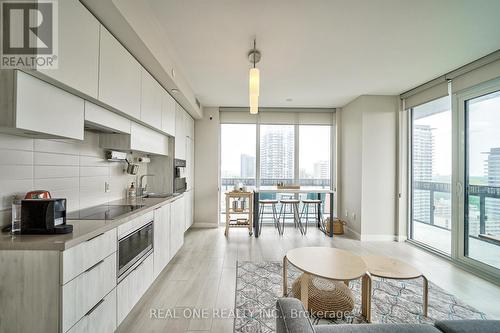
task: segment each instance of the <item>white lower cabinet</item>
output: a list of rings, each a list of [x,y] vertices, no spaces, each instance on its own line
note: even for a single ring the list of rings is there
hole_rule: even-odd
[[[170,213],[171,215],[170,203],[155,210],[154,215],[154,273],[155,279],[166,266],[170,260]]]
[[[185,197],[183,196],[171,203],[171,222],[170,245],[170,255],[172,259],[182,246],[184,241],[185,221],[186,221],[185,214]]]
[[[97,304],[76,324],[67,333],[111,333],[115,331],[117,326],[116,323],[116,290],[114,287],[113,290]]]
[[[113,333],[128,314],[146,292],[156,278],[183,244],[185,220],[185,197],[181,196],[173,201],[166,203],[155,210],[144,213],[117,227],[89,238],[77,245],[63,251],[33,250],[0,251],[0,296],[0,332],[87,333]],[[154,250],[148,256],[117,284],[117,240],[154,219]]]
[[[190,190],[189,190],[184,193],[185,201],[185,227],[184,231],[186,231],[191,227],[193,223],[194,207],[194,190],[192,189]]]
[[[109,292],[115,288],[116,284],[116,254],[113,254],[100,261],[72,280],[62,286],[62,331],[66,332],[83,317],[106,296]]]
[[[154,270],[153,255],[150,255],[132,271],[116,286],[117,298],[117,325],[119,325],[150,286],[154,279]]]

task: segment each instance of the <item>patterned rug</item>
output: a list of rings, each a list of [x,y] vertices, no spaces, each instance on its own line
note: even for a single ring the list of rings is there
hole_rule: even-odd
[[[485,314],[480,312],[464,303],[431,282],[429,282],[429,300],[428,317],[422,316],[422,279],[401,281],[373,278],[372,287],[372,323],[425,323],[432,324],[435,320],[474,319],[486,319]],[[275,302],[282,294],[282,263],[276,262],[257,263],[253,262],[238,262],[237,264],[235,312],[237,316],[234,323],[234,332],[259,332],[266,333],[275,331]],[[356,305],[351,315],[346,316],[342,319],[328,319],[311,318],[313,324],[333,324],[362,323],[366,322],[364,318],[360,313],[360,280],[349,283],[356,300]],[[291,297],[291,283],[302,273],[288,265],[288,293]]]

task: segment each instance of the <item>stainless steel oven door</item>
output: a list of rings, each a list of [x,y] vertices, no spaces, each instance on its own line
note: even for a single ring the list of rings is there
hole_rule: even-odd
[[[152,221],[144,226],[132,232],[118,241],[117,261],[118,281],[124,278],[128,272],[138,265],[145,259],[147,255],[153,251],[154,227]]]

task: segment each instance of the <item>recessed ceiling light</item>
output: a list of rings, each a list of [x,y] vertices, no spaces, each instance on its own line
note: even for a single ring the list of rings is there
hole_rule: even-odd
[[[291,102],[294,100],[291,98],[286,98],[286,102]]]
[[[171,92],[176,94],[179,93],[179,90],[174,88],[174,89],[171,90]]]

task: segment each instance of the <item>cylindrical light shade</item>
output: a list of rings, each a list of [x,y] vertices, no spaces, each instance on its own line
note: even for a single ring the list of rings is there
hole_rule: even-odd
[[[249,74],[249,94],[252,95],[259,95],[260,76],[259,69],[257,68],[251,68]]]
[[[250,113],[253,114],[257,114],[258,112],[258,95],[250,95]]]

